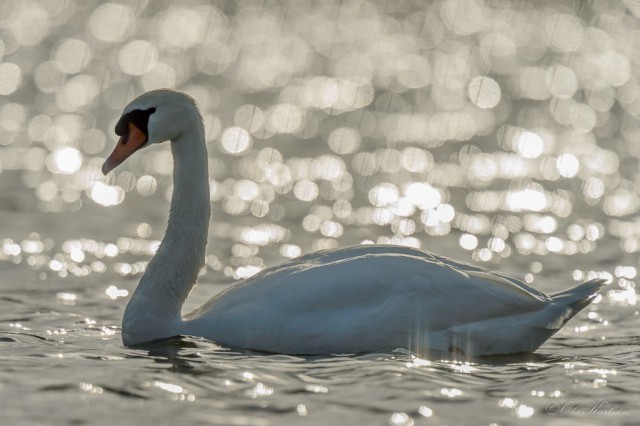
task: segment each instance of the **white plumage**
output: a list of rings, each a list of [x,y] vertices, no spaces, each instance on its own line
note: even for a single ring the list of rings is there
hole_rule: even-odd
[[[580,310],[590,303],[604,281],[593,280],[568,290],[548,296],[516,279],[412,248],[382,245],[353,247],[313,253],[268,269],[223,291],[195,311],[183,317],[180,310],[194,284],[204,260],[210,214],[207,154],[202,121],[194,102],[190,97],[170,89],[145,93],[127,106],[117,129],[122,138],[102,169],[107,173],[138,149],[153,143],[170,140],[174,161],[174,188],[168,227],[160,248],[150,263],[125,311],[122,328],[123,342],[129,346],[178,335],[190,335],[208,338],[220,344],[269,352],[293,354],[357,353],[406,347],[414,351],[461,352],[470,355],[502,354],[534,351]]]

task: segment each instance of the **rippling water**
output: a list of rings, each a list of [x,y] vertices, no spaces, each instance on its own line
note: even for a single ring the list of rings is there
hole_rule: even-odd
[[[636,283],[640,248],[639,181],[640,91],[637,48],[640,9],[635,2],[496,2],[476,0],[447,0],[428,2],[346,2],[132,2],[52,1],[0,2],[0,404],[3,424],[367,424],[508,424],[532,421],[538,424],[637,424],[639,384]],[[114,142],[113,127],[124,105],[136,94],[159,87],[177,87],[197,99],[207,127],[213,210],[206,267],[185,309],[193,308],[227,286],[266,267],[313,250],[365,243],[393,243],[423,248],[521,277],[542,291],[553,292],[597,276],[608,280],[601,297],[532,355],[480,359],[427,360],[401,349],[391,353],[307,358],[247,353],[190,337],[136,350],[122,347],[119,326],[125,304],[164,232],[173,167],[167,145],[144,151],[104,178],[99,169]]]

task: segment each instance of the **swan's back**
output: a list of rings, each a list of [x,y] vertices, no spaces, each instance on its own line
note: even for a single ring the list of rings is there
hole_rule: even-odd
[[[479,268],[413,249],[393,246],[363,246],[315,253],[263,271],[250,279],[221,293],[187,317],[187,324],[195,334],[205,336],[224,344],[273,352],[305,354],[360,352],[410,346],[420,340],[432,350],[449,351],[453,347],[470,350],[469,342],[456,342],[457,328],[465,335],[464,328],[470,325],[536,314],[554,303],[549,297],[519,281],[493,274]],[[553,332],[546,327],[549,321],[543,318],[536,326],[549,335]]]

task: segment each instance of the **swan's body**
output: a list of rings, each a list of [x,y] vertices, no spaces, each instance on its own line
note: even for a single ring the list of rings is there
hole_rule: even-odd
[[[190,335],[204,337],[225,345],[277,353],[298,354],[354,353],[399,348],[445,352],[458,351],[475,355],[501,354],[534,351],[580,310],[590,304],[603,280],[593,280],[550,297],[518,280],[418,250],[395,246],[361,246],[313,253],[268,269],[222,292],[195,311],[183,317],[180,309],[193,286],[204,259],[210,214],[207,154],[201,118],[192,99],[178,92],[161,90],[144,94],[128,105],[115,131],[122,137],[115,151],[105,163],[103,171],[108,172],[138,149],[152,143],[170,140],[175,163],[173,196],[168,227],[160,248],[149,264],[125,311],[122,332],[124,345],[134,345],[178,335]]]

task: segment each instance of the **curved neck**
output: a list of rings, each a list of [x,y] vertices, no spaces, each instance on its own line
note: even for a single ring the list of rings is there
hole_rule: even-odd
[[[180,333],[176,329],[181,322],[181,307],[195,284],[199,271],[204,264],[210,214],[210,204],[208,170],[208,158],[202,122],[198,120],[190,128],[194,130],[171,141],[171,148],[174,160],[174,169],[173,173],[174,185],[169,220],[165,235],[156,254],[149,263],[125,311],[123,322],[123,336],[126,344],[166,337]]]

